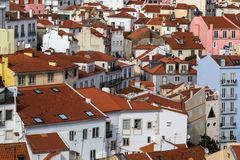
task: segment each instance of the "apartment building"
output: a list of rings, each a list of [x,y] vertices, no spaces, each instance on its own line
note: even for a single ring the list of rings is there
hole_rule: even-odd
[[[163,144],[161,148],[161,142],[165,140],[170,143],[177,144],[186,144],[187,128],[187,116],[180,103],[171,100],[160,96],[151,94],[137,95],[131,99],[125,99],[121,97],[99,90],[95,88],[85,88],[76,90],[84,96],[90,99],[94,105],[107,115],[106,124],[106,133],[107,137],[106,142],[106,149],[107,155],[123,153],[129,154],[141,151],[141,147],[154,143],[158,144],[157,146],[162,150],[167,150],[168,147]]]
[[[1,71],[1,75],[6,86],[25,86],[42,85],[62,83],[69,83],[72,87],[78,78],[78,71],[77,66],[72,63],[65,60],[54,57],[29,48],[24,50],[15,52],[17,53],[2,58],[4,63],[0,64]]]
[[[156,93],[160,93],[161,87],[159,86],[170,83],[175,84],[186,83],[184,84],[192,85],[196,84],[197,80],[197,71],[186,61],[184,61],[176,57],[166,57],[168,56],[161,57],[160,55],[160,58],[156,60],[152,61],[150,61],[148,65],[147,65],[142,68],[144,72],[143,79],[149,81],[153,81],[154,85],[155,85],[154,92]]]
[[[18,100],[18,108],[17,113],[21,119],[18,122],[18,126],[21,126],[21,130],[20,135],[23,135],[23,141],[27,142],[32,151],[30,155],[32,159],[38,158],[43,160],[48,157],[48,153],[50,152],[58,157],[63,157],[66,159],[77,159],[92,160],[104,157],[105,153],[105,123],[106,115],[103,113],[92,104],[90,100],[81,95],[68,85],[66,84],[57,84],[55,85],[46,85],[36,86],[20,87],[18,93],[17,102]],[[43,143],[46,139],[50,139],[47,144]],[[60,156],[56,154],[57,148],[58,149]],[[41,141],[42,147],[38,146]],[[66,153],[67,149],[71,151]]]
[[[220,55],[214,55],[212,56],[208,55],[200,60],[197,68],[198,74],[197,80],[198,84],[204,86],[206,85],[216,90],[220,94],[219,98],[220,110],[220,125],[219,137],[218,137],[221,148],[225,147],[227,143],[234,142],[239,142],[239,123],[236,122],[239,116],[238,105],[239,107],[239,101],[238,97],[239,93],[238,85],[239,75],[240,77],[239,70],[240,60],[238,56]]]
[[[14,29],[14,33],[16,50],[22,50],[22,49],[31,47],[32,48],[36,48],[37,46],[37,20],[34,18],[33,17],[32,12],[26,13],[19,11],[15,12],[7,12],[6,15],[6,20],[5,27],[9,29]]]
[[[214,55],[219,54],[220,54],[220,51],[224,49],[228,49],[232,50],[232,49],[236,43],[237,45],[240,41],[239,38],[240,30],[239,26],[227,18],[225,17],[206,16],[203,16],[199,17],[194,17],[190,25],[190,31],[194,33],[192,34],[199,37],[205,49],[203,53],[205,55],[209,53]]]

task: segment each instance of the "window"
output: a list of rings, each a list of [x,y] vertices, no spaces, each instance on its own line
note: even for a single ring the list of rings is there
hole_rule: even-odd
[[[30,22],[28,25],[28,36],[32,35],[31,34],[31,30],[32,30]]]
[[[68,79],[68,71],[65,71],[65,79]]]
[[[83,88],[83,82],[80,82],[79,86],[81,87],[79,88]]]
[[[181,49],[180,51],[179,49],[178,54],[178,56],[181,56],[183,54]]]
[[[33,118],[36,123],[43,123],[43,121],[40,117],[37,117]]]
[[[123,138],[123,146],[129,146],[129,138]]]
[[[112,150],[116,150],[116,141],[111,141],[111,144],[110,149]]]
[[[69,141],[73,141],[76,133],[74,132],[76,131],[69,131]]]
[[[230,95],[231,97],[235,97],[235,88],[230,88]]]
[[[54,87],[50,89],[54,92],[60,92],[62,91],[58,88]]]
[[[128,71],[128,76],[131,77],[131,68],[129,68]]]
[[[218,31],[214,31],[214,38],[218,38]]]
[[[5,139],[8,140],[12,140],[14,135],[12,130],[7,130],[9,131],[5,131]]]
[[[77,75],[77,69],[74,69],[74,77],[78,76]]]
[[[24,37],[25,36],[24,29],[24,25],[22,23],[21,28],[21,37]]]
[[[213,48],[216,48],[217,44],[214,40],[213,44]]]
[[[85,81],[85,87],[88,87],[88,81]]]
[[[123,129],[130,129],[130,119],[124,119],[123,122]]]
[[[210,125],[210,123],[207,123],[207,127],[211,126]]]
[[[192,76],[188,76],[188,82],[192,82],[193,80],[192,81]]]
[[[166,123],[167,127],[171,127],[172,123],[172,121],[171,123],[170,121]]]
[[[222,88],[222,94],[221,92],[222,96],[220,97],[225,98],[226,96],[226,88]]]
[[[94,127],[96,128],[93,128],[92,134],[92,138],[98,138],[99,136],[99,127]]]
[[[234,112],[234,106],[235,106],[234,102],[230,102],[230,111],[233,112]]]
[[[147,122],[147,129],[151,129],[152,127],[152,122]]]
[[[232,31],[232,38],[234,38],[235,40],[236,36],[236,32],[234,31]]]
[[[147,143],[150,143],[151,141],[151,137],[149,135],[147,138]]]
[[[95,115],[90,111],[89,111],[84,112],[88,115],[87,116],[91,117]]]
[[[83,140],[87,139],[87,134],[88,130],[87,129],[83,129]]]
[[[167,84],[167,78],[168,77],[164,76],[162,78],[162,84]]]
[[[180,79],[180,77],[178,76],[177,77],[176,75],[175,80],[177,83]]]
[[[230,77],[231,81],[236,80],[236,73],[230,73]]]
[[[96,150],[90,150],[90,160],[96,160]]]
[[[227,31],[223,31],[223,38],[227,38]]]
[[[82,66],[82,70],[85,71],[86,71],[86,66]]]
[[[59,114],[58,116],[61,118],[59,119],[66,120],[69,118],[64,114]]]
[[[5,117],[6,115],[5,119],[8,120],[12,120],[12,114],[13,110],[6,110],[5,114],[6,113]]]
[[[141,129],[141,119],[135,119],[134,122],[134,129]]]
[[[31,74],[30,76],[29,74],[29,85],[32,85],[36,83],[36,75],[35,74]]]
[[[54,73],[48,73],[48,82],[54,82]]]
[[[18,85],[20,86],[25,85],[25,76],[21,75],[19,75],[18,78]]]
[[[94,79],[91,79],[91,87],[95,86],[94,85]]]
[[[25,160],[25,156],[24,155],[20,155],[19,157],[18,155],[18,160]]]
[[[15,38],[18,38],[19,36],[18,30],[18,26],[16,24],[14,27],[14,34]]]

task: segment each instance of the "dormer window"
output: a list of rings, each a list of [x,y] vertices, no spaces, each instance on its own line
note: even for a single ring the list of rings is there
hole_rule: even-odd
[[[221,65],[220,63],[221,66],[225,66],[225,59],[221,59],[221,63],[220,61]]]

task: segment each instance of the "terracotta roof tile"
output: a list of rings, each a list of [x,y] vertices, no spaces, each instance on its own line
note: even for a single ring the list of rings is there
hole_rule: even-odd
[[[47,19],[38,19],[37,22],[45,26],[52,26],[54,24],[52,22]]]
[[[185,3],[178,3],[175,8],[176,9],[193,9],[198,8],[194,5],[189,5]]]
[[[128,1],[127,5],[143,5],[144,3],[144,1],[135,0],[131,0],[129,1]]]
[[[25,160],[30,160],[26,144],[24,143],[26,142],[19,142],[17,143],[10,143],[0,144],[0,159],[3,160],[11,160],[18,159],[19,156],[24,156],[25,158]]]
[[[136,22],[135,20],[135,24],[147,24],[147,23],[150,19],[151,18],[143,17],[141,18],[139,18]]]
[[[80,28],[78,29],[82,28],[82,25],[81,24],[71,20],[64,20],[60,26],[62,28],[66,28],[75,29]]]
[[[138,11],[134,8],[129,8],[125,7],[117,10],[115,11],[126,12],[136,12]]]
[[[226,18],[218,16],[202,16],[202,17],[204,21],[210,29],[210,26],[212,23],[213,27],[214,28],[221,29],[219,28],[228,29],[237,29],[237,27],[226,19]]]
[[[154,150],[154,145],[157,143],[154,142],[152,143],[151,143],[140,148],[141,151],[144,152],[153,152]]]
[[[76,54],[82,55],[86,58],[87,58],[94,61],[115,61],[118,59],[115,57],[101,52],[95,51],[80,51]]]
[[[151,29],[145,28],[140,28],[134,31],[128,35],[127,36],[128,39],[136,39],[145,34],[151,31],[149,30]]]
[[[56,152],[60,151],[64,151],[68,150],[68,148],[62,140],[57,133],[49,133],[45,134],[42,134],[26,135],[27,142],[28,142],[30,146],[32,151],[34,154],[45,153]]]
[[[212,57],[218,65],[221,65],[221,60],[224,59],[225,61],[225,66],[240,66],[240,56],[236,55],[212,55]]]
[[[114,18],[123,18],[134,19],[136,18],[126,12],[121,12],[113,15],[111,15],[107,17]]]
[[[17,111],[23,122],[25,126],[32,126],[49,124],[69,122],[75,121],[88,120],[99,118],[104,118],[104,115],[96,109],[90,104],[86,102],[84,98],[79,95],[76,91],[65,84],[58,84],[54,85],[35,86],[29,87],[20,87],[19,90],[21,94],[17,97],[18,111]],[[90,111],[95,115],[90,117],[84,112]],[[63,114],[68,118],[63,120],[59,116],[59,114]],[[43,122],[38,123],[33,118],[40,118]],[[35,91],[36,89],[40,90],[41,94],[37,94]],[[53,91],[53,87],[60,91]],[[67,105],[67,110],[66,108]]]
[[[172,50],[181,50],[198,49],[204,49],[203,45],[201,43],[199,38],[194,36],[192,32],[176,32],[172,34],[171,37],[165,37],[164,39],[166,44],[167,43],[169,45]],[[181,41],[183,42],[180,42]]]
[[[63,59],[60,59],[50,55],[47,55],[41,52],[33,50],[31,51],[26,51],[26,48],[25,50],[16,52],[17,53],[8,56],[9,64],[9,68],[16,73],[21,73],[36,72],[55,71],[63,71],[66,69],[72,69],[77,68],[77,65],[74,64]],[[28,56],[23,54],[25,53],[23,52],[32,52],[33,57]],[[55,66],[49,65],[49,62],[56,62],[57,65]]]
[[[152,4],[148,4],[144,6],[142,10],[144,10],[144,12],[155,13],[160,13],[160,10],[174,10],[174,7],[167,5],[160,5]]]

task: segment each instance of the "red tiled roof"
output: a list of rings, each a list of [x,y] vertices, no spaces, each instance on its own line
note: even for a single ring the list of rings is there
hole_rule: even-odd
[[[56,152],[60,151],[64,151],[68,150],[68,148],[62,140],[57,133],[49,133],[45,134],[42,134],[26,135],[27,142],[28,142],[30,146],[32,151],[34,154],[45,153]]]
[[[23,7],[19,5],[14,2],[10,1],[10,10],[13,11],[21,11],[19,10],[24,11],[24,7]]]
[[[166,44],[167,43],[169,45],[172,50],[181,50],[198,49],[204,49],[203,45],[200,42],[199,38],[195,36],[194,36],[192,32],[176,32],[172,34],[171,37],[165,37],[164,39]],[[182,43],[179,42],[182,41]]]
[[[202,17],[204,21],[208,27],[209,29],[211,24],[213,25],[213,28],[222,29],[220,28],[227,29],[236,29],[238,28],[226,19],[226,18],[218,16],[202,16]]]
[[[126,12],[121,12],[113,15],[111,15],[107,17],[114,18],[125,18],[134,19],[136,18]]]
[[[140,148],[141,151],[145,153],[146,152],[153,152],[154,150],[154,145],[157,143],[154,142],[152,143],[151,143]]]
[[[174,10],[174,7],[167,5],[160,5],[152,4],[148,4],[144,6],[142,10],[144,10],[144,12],[155,13],[160,13],[160,10]]]
[[[140,28],[136,30],[131,33],[126,37],[129,39],[136,39],[145,34],[146,33],[150,32],[150,29],[146,28]]]
[[[182,85],[183,84],[185,83],[176,84],[178,85],[171,83],[169,83],[167,84],[159,86],[162,88],[160,89],[175,89]]]
[[[72,69],[77,68],[77,65],[74,64],[63,59],[57,58],[53,56],[44,54],[44,53],[37,51],[34,50],[30,51],[26,51],[27,49],[23,50],[25,51],[19,51],[14,54],[8,56],[9,64],[9,68],[16,73],[22,73],[37,72],[56,71],[63,71],[67,69]],[[29,52],[33,53],[33,57],[32,57],[25,55],[24,56],[24,52]],[[56,62],[57,65],[55,66],[49,65],[49,62]]]
[[[125,7],[117,10],[115,11],[126,12],[136,12],[138,11],[134,8],[129,8]]]
[[[105,10],[110,8],[108,8],[108,7],[100,3],[92,2],[88,3],[84,3],[84,5],[97,7],[100,6],[102,10],[103,9]]]
[[[172,100],[168,98],[163,97],[148,93],[143,95],[142,95],[135,98],[135,100],[143,100],[144,98],[144,101],[150,103],[150,104],[155,103],[159,105],[164,107],[165,108],[177,110],[182,113],[185,113],[185,109],[184,104],[180,103],[182,102],[177,102]]]
[[[65,35],[66,36],[74,36],[74,34],[72,33],[68,33],[63,30],[59,30],[58,33],[58,35],[62,36],[61,37]]]
[[[127,5],[133,5],[131,4],[136,5],[143,5],[144,3],[144,1],[133,0],[129,0],[131,1],[128,1]]]
[[[91,28],[90,31],[91,29],[91,34],[95,35],[97,37],[101,38],[105,38],[105,36],[101,33],[99,32],[95,29]]]
[[[158,47],[158,45],[146,44],[142,45],[138,45],[133,48],[136,49],[141,49],[145,50],[146,48],[146,50],[150,49],[154,49],[154,48]]]
[[[238,145],[232,145],[231,147],[233,150],[237,159],[240,159],[240,146]]]
[[[74,21],[70,20],[64,20],[60,26],[62,28],[66,28],[75,29],[80,28],[78,29],[82,28],[82,25]]]
[[[240,66],[240,56],[236,55],[212,55],[212,57],[218,65],[221,65],[221,60],[224,59],[225,61],[225,66]]]
[[[115,57],[101,52],[95,51],[80,51],[76,54],[82,55],[86,58],[90,59],[94,61],[115,61],[118,59]]]
[[[24,156],[25,160],[30,160],[26,144],[24,143],[26,142],[20,142],[16,143],[5,143],[0,144],[0,159],[3,160],[11,160],[18,159],[19,156]]]
[[[147,24],[147,23],[150,19],[151,18],[143,17],[141,18],[139,18],[136,22],[135,20],[135,24]]]
[[[194,5],[189,5],[185,3],[178,3],[175,8],[176,9],[193,9],[198,8]]]
[[[192,88],[185,90],[180,92],[180,93],[177,93],[169,96],[167,97],[172,98],[180,95],[181,94],[183,97],[182,96],[183,100],[182,98],[183,102],[184,102],[188,100],[190,97],[191,99],[191,94],[195,95],[197,92],[201,90],[201,88]]]
[[[134,154],[127,154],[126,156],[128,160],[153,160],[150,158],[149,157],[147,154],[148,153],[138,153]]]
[[[88,72],[90,73],[80,70],[79,71],[79,78],[89,77],[100,73],[105,72],[105,69],[102,68],[96,65],[95,66],[95,70],[92,72]]]
[[[225,19],[226,18],[239,27],[240,27],[240,20],[238,16],[234,14],[224,14]]]
[[[34,126],[38,125],[51,124],[68,122],[84,120],[90,120],[98,118],[104,118],[104,115],[95,108],[90,104],[86,102],[84,98],[79,95],[76,91],[65,84],[56,84],[54,85],[35,86],[29,87],[20,87],[19,90],[21,94],[17,97],[18,110],[17,111],[23,122],[25,126]],[[34,118],[41,118],[43,122],[39,123],[35,122]],[[90,117],[84,112],[90,111],[95,115]],[[63,120],[59,117],[59,114],[63,114],[68,118]],[[33,91],[36,89],[40,90],[42,93],[38,94]],[[51,88],[55,88],[59,89],[59,92],[54,92]]]
[[[54,24],[52,22],[47,19],[38,19],[37,22],[45,26],[52,26]]]

